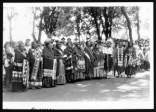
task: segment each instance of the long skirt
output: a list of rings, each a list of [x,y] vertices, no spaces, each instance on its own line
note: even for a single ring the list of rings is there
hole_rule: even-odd
[[[58,70],[57,80],[57,84],[65,84],[66,83],[65,70],[64,64],[62,59],[59,59],[59,67],[58,65],[59,69],[58,67],[59,72]]]
[[[11,87],[12,73],[13,69],[13,65],[11,64],[10,66],[6,67],[5,66],[5,71],[4,84],[7,90],[8,90],[12,89],[9,87]]]
[[[35,63],[32,65],[34,65],[32,71],[30,79],[30,88],[34,87],[37,88],[41,88],[42,86],[42,62],[39,60],[35,60]]]
[[[97,77],[98,79],[101,78],[107,78],[107,75],[104,71],[104,66],[96,66],[98,67],[94,67],[94,76],[95,80]]]
[[[77,71],[75,74],[75,80],[78,81],[85,80],[85,73],[80,71]]]
[[[85,58],[85,79],[88,79],[89,80],[93,78],[93,66],[90,60],[86,57]]]
[[[42,86],[45,87],[49,87],[47,88],[51,87],[55,87],[56,85],[56,71],[57,63],[56,59],[50,60],[52,59],[43,59],[43,71]]]
[[[121,66],[117,65],[117,68],[118,76],[121,75],[122,71],[123,73],[125,69],[124,70],[124,66]]]
[[[102,78],[107,78],[107,74],[105,73],[104,66],[104,59],[102,59],[100,60],[95,62],[96,64],[94,66],[94,78],[99,78],[97,79]]]
[[[125,74],[129,77],[131,77],[131,74],[132,76],[134,72],[133,71],[134,69],[132,65],[128,65],[125,70]]]
[[[73,81],[72,76],[72,70],[65,70],[65,74],[67,83],[69,83]]]
[[[68,58],[70,59],[65,60],[65,73],[66,81],[69,83],[74,81],[72,74],[73,76],[73,69],[72,58]]]
[[[23,91],[27,89],[27,85],[25,84],[26,78],[23,77],[23,73],[19,71],[13,71],[12,74],[12,78],[11,87],[11,91],[15,91],[13,92],[18,91]]]
[[[11,86],[11,90],[14,91],[24,91],[28,88],[28,84],[29,70],[29,65],[28,61],[24,59],[23,62],[24,63],[15,63],[12,73]]]
[[[86,73],[85,75],[86,67],[86,63],[84,58],[80,58],[82,59],[78,59],[77,65],[77,69],[74,76],[75,76],[76,81],[83,80],[86,78]]]
[[[144,61],[143,66],[144,64],[144,69],[147,70],[150,68],[150,64],[149,61]]]

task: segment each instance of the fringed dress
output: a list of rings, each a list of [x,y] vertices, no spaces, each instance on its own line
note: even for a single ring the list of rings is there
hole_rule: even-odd
[[[125,56],[125,63],[126,67],[125,70],[125,74],[127,74],[127,77],[132,77],[130,76],[134,74],[133,61],[134,61],[132,52],[127,52]]]
[[[124,51],[123,47],[118,47],[117,50],[117,67],[118,77],[123,71],[124,73]]]
[[[29,74],[30,73],[29,79],[30,83],[30,88],[34,87],[37,88],[41,88],[42,86],[42,74],[43,76],[42,71],[42,66],[43,62],[42,59],[41,55],[42,57],[42,53],[41,49],[37,48],[38,49],[30,49],[28,54],[29,60],[30,70]]]
[[[84,54],[80,49],[76,47],[76,49],[75,47],[76,53],[73,57],[73,67],[74,79],[75,81],[84,80],[85,78],[85,71],[86,67],[85,64],[86,66],[85,61]]]
[[[65,71],[66,81],[69,82],[73,82],[74,80],[73,66],[73,61],[74,49],[71,47],[67,46],[65,50],[64,51],[65,59],[64,57],[65,63]]]
[[[104,72],[104,54],[97,49],[94,49],[93,53],[94,52],[95,59],[94,66],[94,78],[102,78],[107,76],[105,76],[106,74]]]
[[[60,49],[55,49],[55,50],[54,54],[57,60],[57,65],[56,76],[57,84],[65,84],[66,83],[65,70],[63,57],[64,55],[62,50]]]
[[[29,69],[29,65],[26,55],[20,51],[16,50],[15,51],[14,63],[13,66],[12,77],[11,81],[12,85],[12,91],[23,91],[27,89],[28,85]]]
[[[93,72],[94,64],[93,66],[94,62],[94,58],[93,53],[90,48],[86,47],[85,46],[84,52],[85,56],[84,54],[85,62],[85,68],[86,66],[85,72],[85,76],[86,74],[85,79],[92,79],[93,78],[93,74],[94,70]]]

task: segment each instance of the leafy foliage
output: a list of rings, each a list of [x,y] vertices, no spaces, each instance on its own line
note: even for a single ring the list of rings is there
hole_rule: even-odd
[[[90,36],[96,34],[99,40],[101,40],[103,34],[105,35],[106,39],[107,41],[107,39],[112,37],[112,32],[117,32],[123,29],[124,28],[128,29],[127,25],[127,21],[122,11],[121,12],[121,7],[43,7],[43,9],[41,11],[39,18],[40,18],[40,22],[38,26],[38,29],[45,32],[48,35],[52,35],[61,36],[61,35],[66,37],[77,34],[78,38],[81,34],[89,34]],[[128,16],[131,23],[132,27],[135,27],[137,24],[137,20],[136,16],[138,9],[137,7],[126,7],[126,11],[127,15]]]

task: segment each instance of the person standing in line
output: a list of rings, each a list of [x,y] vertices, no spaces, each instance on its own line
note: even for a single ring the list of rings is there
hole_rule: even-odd
[[[65,73],[66,79],[68,83],[73,82],[74,82],[74,78],[72,77],[74,77],[73,68],[73,57],[74,53],[73,44],[72,42],[67,42],[67,46],[65,50],[64,51],[65,59],[64,57],[65,61]]]
[[[150,66],[149,59],[149,51],[146,46],[143,50],[143,61],[144,59],[143,63],[144,67],[145,70],[149,70]]]
[[[93,69],[94,65],[93,67],[94,59],[94,57],[90,47],[91,47],[91,45],[89,41],[85,42],[87,43],[82,43],[83,45],[84,50],[82,51],[84,52],[85,64],[86,70],[85,68],[86,79],[90,79],[89,80],[93,78],[93,71],[94,73]]]
[[[14,54],[15,56],[14,50],[10,45],[10,43],[5,43],[4,48],[4,55],[3,59],[4,57],[4,62],[5,76],[5,84],[3,85],[5,85],[7,90],[10,91],[11,87],[11,83],[12,75],[13,66]]]
[[[29,74],[30,74],[29,78],[29,82],[30,82],[29,86],[30,90],[32,88],[41,88],[42,86],[42,59],[41,55],[42,57],[42,52],[36,42],[32,42],[32,47],[33,48],[29,49],[28,55],[30,70]]]
[[[19,40],[17,48],[15,51],[13,66],[12,77],[11,84],[12,82],[12,91],[25,91],[27,88],[28,83],[27,79],[28,80],[27,78],[29,74],[28,71],[29,73],[28,68],[28,64],[29,64],[27,59],[27,55],[25,49],[24,44],[21,40],[20,42]]]
[[[94,78],[96,79],[100,77],[100,53],[98,43],[96,43],[93,49],[93,53],[95,60],[93,66],[94,64],[94,69],[93,67],[94,73]]]
[[[119,42],[119,45],[117,47],[117,68],[118,76],[116,77],[120,77],[121,73],[124,72],[124,49],[122,43],[123,42]]]
[[[127,78],[132,78],[130,77],[134,74],[133,67],[133,60],[134,62],[133,55],[133,47],[129,45],[125,54],[125,61],[124,59],[125,63],[125,73],[127,76]]]
[[[42,55],[43,59],[43,73],[42,86],[45,87],[49,88],[51,87],[55,87],[56,85],[56,74],[57,62],[54,55],[54,51],[52,43],[50,39],[47,39],[45,42],[45,47],[44,47]]]
[[[54,50],[54,55],[57,60],[57,65],[56,76],[57,84],[65,84],[66,82],[65,71],[64,62],[63,57],[64,59],[64,54],[62,49],[61,48],[61,44],[62,43],[58,42],[57,41],[56,46]]]
[[[86,79],[85,78],[85,72],[86,66],[85,68],[86,63],[85,65],[84,49],[83,45],[76,43],[74,48],[75,52],[74,59],[73,58],[74,72],[74,77],[75,81],[78,81]]]
[[[114,75],[115,78],[117,69],[118,65],[117,60],[117,53],[118,55],[117,50],[118,46],[117,48],[118,44],[116,43],[113,49],[113,65]]]
[[[99,59],[100,57],[99,65],[99,69],[100,71],[99,76],[100,80],[102,78],[107,78],[107,74],[106,74],[104,69],[105,59],[105,55],[106,51],[105,53],[106,47],[104,46],[104,42],[100,42],[99,45]]]

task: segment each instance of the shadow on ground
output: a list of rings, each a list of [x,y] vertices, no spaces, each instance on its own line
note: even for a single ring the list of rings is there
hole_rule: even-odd
[[[131,100],[147,100],[147,99],[149,95],[149,72],[146,72],[142,73],[137,73],[137,75],[132,77],[133,78],[120,78],[106,79],[92,80],[86,81],[82,81],[70,84],[62,85],[58,85],[57,87],[53,88],[44,88],[36,90],[29,90],[26,92],[17,93],[7,92],[3,92],[3,100],[6,101],[112,101]]]

